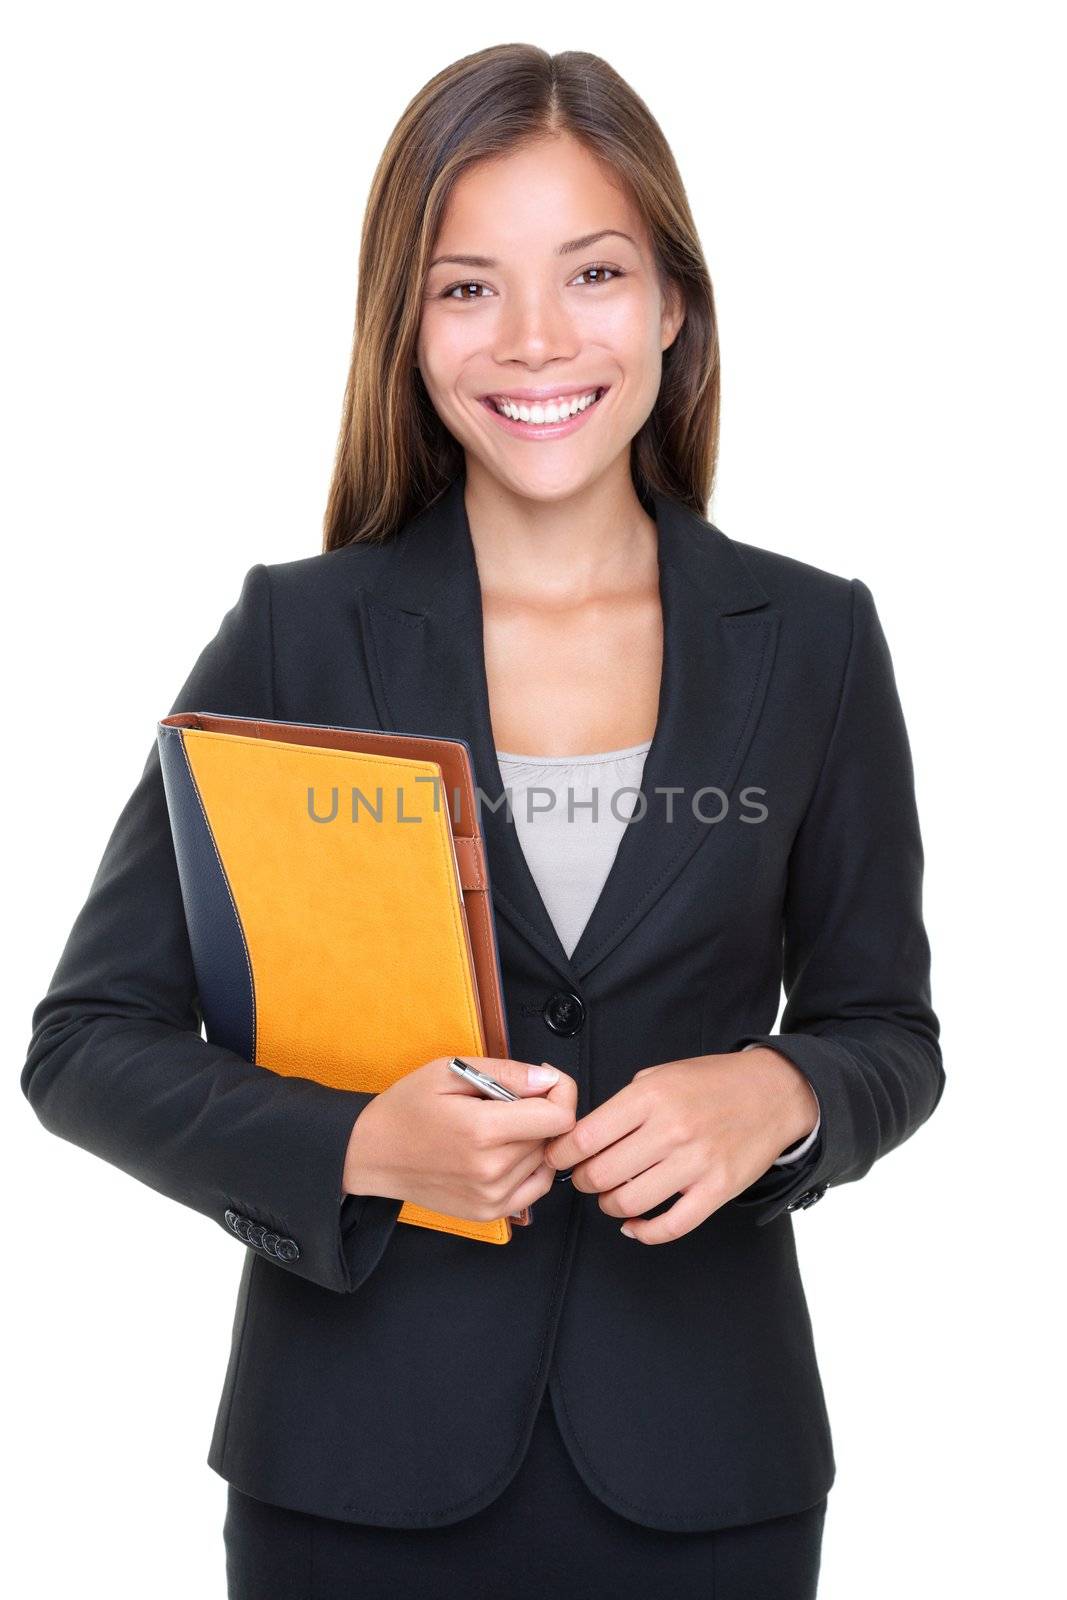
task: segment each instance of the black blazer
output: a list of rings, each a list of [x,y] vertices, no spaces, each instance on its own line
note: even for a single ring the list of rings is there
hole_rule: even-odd
[[[932,1114],[944,1085],[921,905],[922,853],[909,748],[886,642],[867,586],[736,541],[676,501],[655,495],[665,640],[659,720],[642,778],[649,809],[625,830],[607,882],[570,960],[564,953],[504,809],[482,806],[512,1048],[518,1060],[552,1060],[579,1082],[579,1116],[621,1089],[643,1065],[768,1042],[806,1073],[822,1106],[820,1137],[794,1166],[774,1167],[685,1236],[653,1248],[625,1238],[591,1195],[557,1184],[503,1248],[396,1222],[400,1201],[340,1195],[349,1131],[370,1097],[271,1073],[204,1039],[155,742],[116,824],[46,995],[36,1007],[22,1086],[43,1125],[215,1221],[244,1253],[231,1352],[207,1462],[242,1491],[300,1511],[399,1528],[454,1523],[492,1502],[518,1470],[547,1383],[565,1441],[589,1489],[616,1512],[656,1529],[705,1530],[791,1513],[823,1498],[836,1476],[831,1436],[795,1248],[793,1212],[863,1176]],[[391,540],[253,568],[170,708],[450,735],[468,740],[483,794],[501,796],[485,676],[480,588],[460,476]],[[744,787],[763,789],[764,822],[738,800]],[[787,1002],[781,1032],[773,1034],[784,979]]]

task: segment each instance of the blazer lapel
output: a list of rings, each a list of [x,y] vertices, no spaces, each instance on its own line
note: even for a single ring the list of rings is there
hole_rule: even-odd
[[[478,789],[494,907],[572,985],[584,979],[657,903],[707,835],[717,830],[692,810],[695,791],[713,786],[730,796],[758,721],[773,660],[779,618],[726,535],[672,498],[654,493],[649,509],[658,524],[664,649],[658,720],[641,779],[644,798],[622,835],[611,869],[572,956],[566,957],[509,818],[492,730],[484,654],[481,591],[464,499],[465,474],[461,471],[438,500],[414,517],[390,541],[371,588],[360,588],[358,596],[372,693],[382,729],[460,738],[468,742]],[[696,802],[705,815],[717,815],[719,797],[707,793]]]

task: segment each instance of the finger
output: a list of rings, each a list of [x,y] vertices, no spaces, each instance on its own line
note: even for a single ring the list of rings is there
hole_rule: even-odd
[[[546,1143],[565,1134],[573,1124],[573,1113],[542,1098],[535,1098],[506,1103],[489,1100],[470,1102],[469,1123],[475,1142],[486,1148],[502,1152],[517,1161],[532,1155],[543,1161]]]
[[[487,1108],[504,1114],[487,1124],[500,1135],[491,1141],[495,1149],[511,1157],[518,1172],[524,1163],[532,1162],[531,1170],[545,1161],[545,1149],[549,1141],[560,1137],[574,1126],[574,1108],[577,1092],[575,1080],[564,1077],[554,1089],[540,1099],[529,1099],[509,1104],[498,1102],[484,1102]],[[540,1116],[555,1119],[535,1125],[531,1118]],[[484,1134],[488,1119],[482,1116],[477,1128]],[[550,1167],[554,1181],[557,1169]],[[477,1107],[473,1116],[481,1115]]]
[[[467,1056],[461,1058],[518,1095],[515,1101],[503,1101],[483,1096],[476,1088],[445,1067],[446,1074],[458,1084],[471,1106],[466,1113],[474,1129],[495,1148],[514,1146],[515,1159],[520,1160],[531,1155],[530,1145],[537,1145],[537,1161],[543,1159],[542,1147],[545,1141],[559,1136],[573,1127],[577,1093],[577,1082],[550,1063],[527,1063],[504,1058],[487,1058]],[[539,1066],[556,1075],[556,1081],[549,1086],[537,1085],[535,1073]]]
[[[541,1169],[548,1170],[542,1160],[540,1143],[522,1142],[505,1148],[511,1152],[511,1164],[506,1176],[506,1185],[513,1195],[521,1185],[527,1185],[534,1175]]]
[[[655,1245],[667,1243],[685,1235],[709,1217],[722,1202],[699,1185],[693,1185],[670,1207],[653,1218],[638,1216],[630,1217],[619,1231],[643,1244]]]
[[[571,1181],[576,1189],[601,1196],[601,1202],[610,1197],[613,1205],[608,1214],[622,1218],[642,1213],[682,1190],[683,1182],[700,1173],[679,1172],[676,1152],[665,1144],[655,1145],[650,1141],[650,1128],[643,1125],[607,1149],[581,1163],[574,1169]]]
[[[557,1170],[565,1170],[576,1166],[643,1125],[645,1113],[640,1098],[629,1095],[624,1089],[578,1120],[570,1131],[553,1140],[546,1148],[545,1157]]]
[[[689,1174],[678,1174],[677,1165],[669,1160],[648,1163],[641,1171],[631,1167],[632,1175],[612,1185],[597,1181],[592,1186],[574,1181],[575,1187],[591,1187],[605,1216],[617,1216],[620,1221],[653,1210],[653,1206],[662,1205],[675,1195],[683,1194]]]
[[[508,1058],[494,1058],[465,1055],[458,1058],[499,1083],[520,1097],[548,1097],[554,1090],[558,1092],[565,1075],[551,1063],[529,1063]],[[449,1067],[450,1056],[438,1059],[440,1091],[482,1099],[486,1098],[477,1086],[469,1082]],[[540,1069],[556,1074],[554,1078],[538,1081],[537,1074]],[[577,1091],[577,1084],[571,1078],[575,1096]]]
[[[561,1106],[570,1112],[573,1117],[576,1112],[578,1096],[578,1085],[576,1079],[559,1069],[560,1073],[559,1080],[545,1092],[545,1098],[552,1103]],[[550,1063],[543,1063],[546,1067]]]
[[[541,1198],[552,1187],[555,1175],[554,1170],[543,1161],[538,1159],[533,1166],[519,1182],[512,1194],[508,1207],[508,1211],[517,1211]]]
[[[448,1055],[438,1059],[438,1087],[444,1094],[452,1094],[458,1103],[458,1112],[478,1139],[494,1147],[514,1145],[517,1159],[530,1155],[530,1147],[536,1145],[539,1159],[545,1139],[554,1139],[574,1127],[574,1109],[577,1103],[577,1082],[549,1062],[514,1061],[500,1056],[463,1056],[459,1057],[518,1096],[514,1101],[500,1101],[485,1094],[448,1066]],[[536,1081],[540,1074],[554,1079],[548,1086]]]

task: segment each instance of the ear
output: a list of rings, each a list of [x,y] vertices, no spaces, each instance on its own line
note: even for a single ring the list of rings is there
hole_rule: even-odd
[[[663,306],[661,316],[661,351],[668,349],[674,342],[685,320],[685,306],[684,297],[680,286],[675,280],[669,279],[663,295]]]

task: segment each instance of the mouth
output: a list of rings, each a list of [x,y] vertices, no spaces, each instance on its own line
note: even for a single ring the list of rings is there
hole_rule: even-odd
[[[527,438],[557,438],[582,426],[597,407],[611,386],[594,386],[589,389],[539,400],[530,400],[504,393],[482,397],[481,403],[499,425],[517,436]]]

